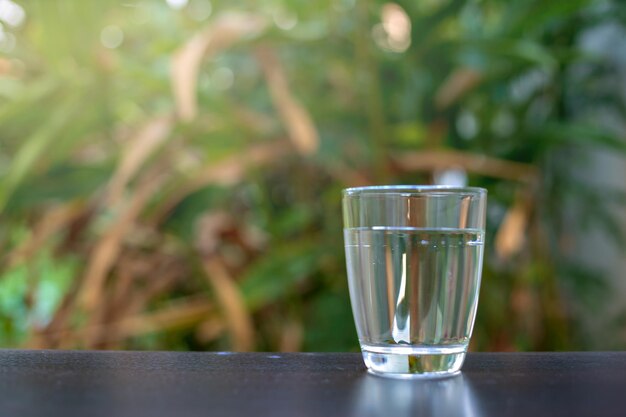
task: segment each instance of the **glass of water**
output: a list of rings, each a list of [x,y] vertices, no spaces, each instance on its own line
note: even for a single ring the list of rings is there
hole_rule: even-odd
[[[484,245],[486,190],[481,188],[432,186],[375,186],[345,189],[343,193],[344,234],[349,286],[354,318],[364,360],[369,372],[379,375],[404,378],[450,376],[459,373],[464,360],[472,331],[478,302]]]

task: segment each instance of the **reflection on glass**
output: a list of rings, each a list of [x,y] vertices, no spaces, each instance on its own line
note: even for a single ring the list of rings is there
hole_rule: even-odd
[[[363,379],[357,385],[351,409],[351,415],[363,417],[372,416],[391,416],[395,417],[422,416],[441,416],[472,417],[481,415],[476,398],[473,394],[469,382],[461,375],[455,377],[436,380],[397,380],[368,375],[364,375]]]

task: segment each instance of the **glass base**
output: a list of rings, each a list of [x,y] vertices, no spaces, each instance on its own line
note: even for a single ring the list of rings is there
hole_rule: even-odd
[[[433,347],[423,348],[414,347],[401,349],[362,346],[362,352],[365,363],[370,373],[379,376],[407,379],[451,377],[459,374],[466,355],[466,350],[465,346],[454,348],[437,348]]]

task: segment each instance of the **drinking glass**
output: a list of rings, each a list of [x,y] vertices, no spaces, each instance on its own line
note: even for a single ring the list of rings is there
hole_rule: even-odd
[[[484,242],[486,189],[471,187],[416,186],[399,185],[350,188],[343,191],[344,236],[349,287],[354,319],[365,364],[371,373],[386,376],[405,378],[450,376],[459,373],[467,351],[476,313],[480,284]]]

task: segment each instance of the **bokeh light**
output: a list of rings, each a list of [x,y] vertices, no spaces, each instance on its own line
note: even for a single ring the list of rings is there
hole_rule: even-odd
[[[100,36],[100,40],[103,46],[110,49],[114,49],[119,47],[122,43],[124,39],[124,33],[118,26],[110,25],[102,29]]]

